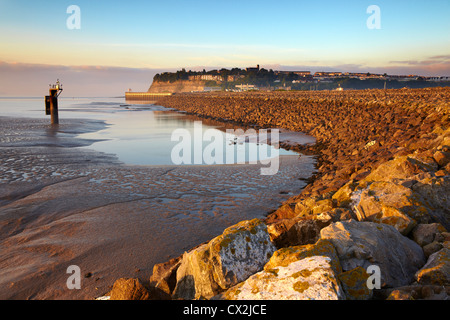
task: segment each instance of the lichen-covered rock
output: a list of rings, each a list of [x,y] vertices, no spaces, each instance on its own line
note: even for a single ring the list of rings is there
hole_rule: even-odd
[[[243,221],[226,229],[223,234],[215,238],[209,242],[183,255],[182,261],[177,271],[177,281],[173,296],[174,298],[193,299],[210,298],[238,283],[243,281],[253,274],[261,270],[276,249],[270,240],[266,225],[258,219],[255,219],[247,221]]]
[[[444,286],[450,286],[450,251],[448,248],[444,248],[439,251],[431,255],[428,260],[425,266],[417,272],[415,276],[418,283],[421,284],[439,285]]]
[[[331,223],[331,220],[327,221],[317,219],[303,218],[295,218],[291,219],[284,219],[268,225],[268,231],[273,242],[277,248],[309,244],[315,243],[318,239],[320,234],[320,230]]]
[[[426,221],[429,219],[428,210],[419,202],[411,189],[395,183],[382,181],[370,183],[365,189],[361,190],[354,204],[355,211],[360,221],[368,221],[392,225],[404,235],[408,234],[416,224],[416,221]]]
[[[338,207],[348,207],[350,206],[352,201],[351,196],[353,192],[356,188],[357,187],[357,183],[350,181],[338,190],[332,197],[332,198],[336,203]]]
[[[312,215],[316,215],[329,210],[333,209],[333,203],[332,199],[324,199],[319,196],[317,197],[310,197],[299,202],[295,206],[295,212],[298,217],[306,217]]]
[[[333,209],[333,203],[331,199],[325,199],[318,201],[313,205],[311,209],[313,215],[317,215],[322,213]]]
[[[357,268],[344,272],[338,275],[338,279],[339,279],[348,300],[366,300],[371,299],[373,295],[373,291],[367,287],[367,280],[369,277],[369,275],[363,267],[357,267]]]
[[[418,223],[440,222],[445,228],[450,229],[450,177],[445,170],[447,163],[443,162],[438,166],[433,156],[438,155],[440,160],[445,155],[443,151],[433,152],[431,150],[403,156],[399,156],[394,159],[381,164],[366,177],[357,183],[351,181],[345,185],[332,196],[338,206],[347,206],[350,198],[350,205],[354,210],[360,221],[370,221],[392,225],[405,235]],[[439,166],[441,169],[438,173]]]
[[[340,274],[342,270],[335,248],[331,242],[327,240],[320,239],[314,244],[312,244],[282,248],[276,251],[264,267],[265,270],[273,269],[279,266],[286,266],[295,261],[301,260],[307,257],[318,256],[325,256],[331,258],[331,265],[336,274]]]
[[[436,162],[433,158],[433,152],[430,148],[429,150],[424,151],[416,150],[413,154],[407,155],[410,159],[418,161],[423,169],[424,169],[431,172],[439,170],[438,164]]]
[[[413,297],[413,292],[411,292],[409,291],[396,289],[392,291],[386,300],[415,300]]]
[[[145,286],[137,279],[125,278],[121,278],[116,280],[114,284],[112,289],[109,294],[111,300],[149,300],[150,296],[149,292]]]
[[[346,221],[334,223],[329,226],[322,229],[320,239],[325,239],[330,241],[336,249],[343,271],[348,271],[357,267],[362,267],[367,270],[370,265],[375,265],[379,267],[381,272],[381,286],[396,287],[406,285],[413,280],[415,272],[426,263],[423,251],[421,247],[413,241],[401,235],[394,227],[384,224],[369,222]]]
[[[219,298],[230,300],[334,300],[345,299],[345,295],[331,265],[331,258],[322,256],[312,256],[300,260],[294,261],[285,266],[281,265],[270,269],[266,268],[262,271],[252,276],[245,281],[233,287],[222,294]]]
[[[320,198],[321,197],[310,197],[296,203],[294,209],[296,216],[301,216],[299,217],[307,216],[312,214],[312,209],[311,209],[314,205]]]
[[[322,213],[316,216],[315,218],[324,222],[335,222],[348,220],[357,218],[354,214],[350,209],[346,208],[334,208],[334,209]]]
[[[432,171],[434,168],[421,161],[410,156],[399,156],[392,160],[386,162],[380,165],[365,178],[366,181],[376,181],[397,182],[400,180],[410,179],[416,175],[430,171]]]
[[[413,285],[392,289],[389,294],[386,300],[448,300],[449,296],[445,287],[441,286],[427,285]]]
[[[427,178],[422,179],[418,181],[411,188],[415,193],[421,197],[421,201],[428,209],[429,214],[435,222],[439,222],[448,230],[450,230],[450,176],[446,174],[446,176]]]

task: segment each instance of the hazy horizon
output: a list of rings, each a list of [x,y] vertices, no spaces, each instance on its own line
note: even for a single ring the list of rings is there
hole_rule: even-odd
[[[49,85],[60,79],[64,86],[64,96],[120,96],[130,88],[134,91],[147,91],[155,74],[166,71],[211,69],[255,66],[259,64],[262,68],[287,71],[292,70],[358,72],[397,74],[415,74],[425,76],[450,76],[450,19],[450,4],[449,0],[423,1],[351,0],[338,2],[325,0],[319,2],[301,1],[241,1],[213,2],[204,0],[151,2],[147,1],[110,2],[106,1],[41,1],[37,2],[0,0],[0,41],[2,48],[0,55],[0,96],[44,96]],[[373,15],[367,10],[372,4],[380,7],[379,29],[368,28],[368,22]],[[68,28],[76,11],[68,10],[72,4],[79,8],[79,29]]]

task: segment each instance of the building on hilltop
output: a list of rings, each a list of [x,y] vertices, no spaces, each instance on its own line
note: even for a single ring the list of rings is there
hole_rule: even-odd
[[[187,78],[191,81],[199,80],[208,81],[214,81],[221,82],[223,81],[223,77],[219,75],[203,74],[199,75],[192,75]]]
[[[287,75],[290,74],[294,74],[301,77],[309,77],[311,76],[311,72],[309,71],[275,71],[275,74],[278,75],[283,74]]]
[[[309,71],[293,71],[293,73],[299,76],[304,77],[311,77],[311,72]]]
[[[325,72],[321,71],[323,72],[316,72],[314,75],[314,77],[340,77],[344,74],[341,72]]]
[[[381,74],[369,73],[362,73],[360,72],[358,73],[347,72],[343,74],[346,77],[358,79],[362,80],[373,79],[386,79],[386,76]]]
[[[259,72],[260,68],[260,67],[259,63],[256,68],[250,67],[246,68],[246,71],[249,72]]]

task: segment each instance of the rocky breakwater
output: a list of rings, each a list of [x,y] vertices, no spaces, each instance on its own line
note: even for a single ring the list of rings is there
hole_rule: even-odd
[[[300,152],[316,152],[318,159],[318,173],[301,194],[291,198],[263,221],[257,220],[245,221],[226,230],[224,234],[168,262],[155,266],[152,278],[143,285],[148,293],[145,298],[222,299],[447,299],[450,292],[450,205],[450,89],[437,88],[414,90],[377,90],[334,92],[292,92],[198,95],[181,95],[162,99],[160,104],[207,117],[220,118],[242,124],[264,127],[278,127],[309,133],[317,138],[317,145],[306,148],[298,146]]]

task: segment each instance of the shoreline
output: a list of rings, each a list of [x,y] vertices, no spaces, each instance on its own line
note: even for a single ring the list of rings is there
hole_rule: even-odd
[[[272,211],[261,201],[274,196],[274,190],[269,189],[255,201],[268,215],[243,217],[241,213],[251,213],[244,209],[233,221],[227,219],[228,228],[221,234],[221,230],[186,241],[178,254],[171,255],[157,263],[151,263],[143,256],[139,268],[128,260],[119,267],[127,270],[122,278],[112,276],[118,271],[107,267],[89,273],[97,284],[110,282],[88,298],[110,295],[111,299],[202,299],[256,299],[252,295],[258,286],[278,286],[278,269],[291,264],[305,269],[306,274],[319,269],[307,263],[320,263],[325,273],[336,278],[326,295],[339,299],[447,299],[450,294],[448,257],[450,249],[450,213],[447,205],[450,201],[450,89],[438,88],[431,90],[373,90],[337,93],[333,92],[219,94],[188,94],[169,97],[157,103],[164,106],[192,113],[202,113],[205,118],[227,119],[226,125],[261,128],[280,127],[313,135],[317,144],[291,147],[305,155],[299,161],[315,158],[310,172],[316,174],[298,179],[308,182],[297,192],[286,185],[278,191],[286,198]],[[126,235],[129,230],[121,221],[121,211],[146,207],[155,199],[149,197],[105,205],[101,204],[80,220],[70,216],[62,222],[72,224],[82,221],[91,227],[84,229],[89,236],[100,231],[106,223],[120,235]],[[166,194],[157,198],[165,209],[171,203],[178,204],[179,212],[165,218],[170,220],[172,233],[179,234],[179,230],[173,228],[173,222],[181,218],[181,226],[185,228],[190,209],[184,202],[193,188],[189,188],[170,199]],[[361,269],[374,264],[382,269],[382,288],[370,291],[365,285],[368,276]],[[317,299],[318,287],[304,278],[313,291],[269,292],[267,297],[296,297],[300,299]],[[210,221],[217,221],[227,217],[210,212],[210,216],[205,212],[192,218],[204,224],[196,233],[211,229]],[[170,176],[171,182],[187,178],[184,173],[166,167],[154,177]],[[234,253],[243,251],[254,258],[235,269]],[[267,244],[254,251],[244,251],[240,238],[254,245]],[[126,253],[142,252],[142,239],[125,249]],[[134,234],[141,237],[155,221],[147,224],[140,223]],[[147,168],[129,168],[119,178],[128,188],[127,177],[133,172]],[[235,280],[227,284],[214,282],[228,276],[229,271]],[[204,191],[215,199],[218,194],[209,185]],[[194,267],[198,263],[205,263],[204,273],[198,273]],[[105,208],[118,211],[105,221]],[[342,233],[350,235],[351,242],[341,242]],[[242,189],[234,189],[232,196],[242,195]],[[115,248],[109,244],[98,252],[106,255],[106,248]],[[324,265],[323,255],[329,258],[329,268]],[[105,243],[115,240],[103,233]],[[198,261],[206,252],[211,258]],[[252,287],[252,294],[239,288]],[[210,268],[216,272],[214,277],[208,276]],[[148,172],[142,171],[137,174],[144,178]],[[245,275],[246,265],[253,271]],[[244,196],[243,203],[248,204],[250,199]],[[293,167],[288,167],[285,174],[290,174]],[[389,244],[383,240],[395,237]],[[174,239],[166,234],[168,243]],[[311,258],[305,263],[304,254]],[[168,252],[165,245],[160,252]],[[206,168],[196,168],[199,173]],[[111,175],[111,168],[104,169]],[[118,261],[119,254],[112,260]]]
[[[344,288],[345,294],[337,293],[337,298],[364,300],[371,299],[446,299],[450,293],[448,263],[437,266],[436,257],[448,261],[450,214],[448,205],[450,190],[450,90],[446,88],[428,89],[374,90],[335,92],[240,93],[183,94],[162,98],[157,104],[209,119],[224,120],[235,125],[264,128],[275,126],[306,133],[315,137],[318,142],[313,146],[300,146],[294,149],[307,154],[317,154],[318,173],[311,177],[302,192],[290,198],[264,220],[271,241],[278,249],[263,268],[273,268],[273,258],[285,267],[287,262],[277,260],[277,256],[304,250],[324,250],[316,248],[326,234],[331,240],[330,249],[336,246],[337,253],[327,252],[333,262],[344,267],[345,274],[334,268],[338,281]],[[149,285],[146,281],[142,290],[143,296],[131,298],[128,293],[131,280],[119,279],[111,293],[111,299],[158,299],[158,293],[166,297],[193,299],[202,298],[229,299],[240,296],[242,286],[276,286],[278,282],[267,284],[267,276],[262,276],[264,280],[250,281],[264,271],[251,275],[247,281],[227,285],[208,280],[208,274],[200,273],[194,267],[196,263],[206,263],[207,268],[214,268],[217,260],[230,259],[226,250],[214,251],[212,260],[199,262],[196,257],[223,237],[228,237],[224,234],[201,246],[193,248],[178,258],[156,266]],[[382,257],[401,261],[402,271],[393,266],[383,268],[384,277],[408,270],[401,280],[387,284],[378,290],[368,291],[365,286],[355,288],[354,276],[360,272],[346,265],[347,256],[341,256],[337,228],[342,228],[350,235],[358,230],[354,227],[366,230],[365,237],[381,244],[370,251],[379,258],[370,258],[372,263],[388,264]],[[385,246],[372,228],[382,230],[387,226],[398,243],[406,242],[396,249],[397,244]],[[409,258],[390,256],[407,248],[415,252]],[[254,224],[253,219],[235,226],[240,230],[247,224]],[[364,240],[355,236],[354,245],[361,247]],[[269,257],[261,257],[259,271]],[[189,284],[182,281],[186,276],[194,279]],[[364,275],[360,274],[357,281],[366,282]],[[295,255],[287,260],[296,261],[300,257]],[[363,265],[368,262],[356,255]],[[280,296],[275,291],[267,295]],[[251,300],[258,296],[247,295]],[[223,268],[224,278],[228,271]],[[210,286],[216,287],[211,294]]]
[[[428,89],[350,90],[343,92],[326,91],[312,92],[253,92],[245,93],[181,94],[163,98],[156,102],[162,106],[175,109],[207,119],[218,121],[225,119],[225,123],[237,126],[263,128],[278,127],[312,136],[316,139],[315,145],[295,146],[285,145],[286,149],[291,149],[304,154],[317,155],[319,175],[324,176],[337,168],[334,162],[334,153],[338,165],[355,164],[354,169],[347,173],[342,169],[334,175],[340,180],[348,180],[358,176],[360,178],[367,174],[368,170],[398,154],[403,155],[422,146],[413,145],[411,149],[406,143],[410,140],[418,140],[418,129],[424,120],[428,122],[422,131],[430,130],[436,122],[448,123],[449,106],[445,96],[450,92],[448,88],[432,88]],[[381,117],[373,118],[369,112],[376,112],[376,108],[386,108],[387,125],[393,123],[392,129],[374,127]],[[333,112],[334,120],[327,114],[330,104],[341,103],[337,106],[342,113]],[[434,92],[445,97],[439,105],[433,96]],[[284,103],[301,110],[285,108],[279,112]],[[311,106],[326,108],[319,111],[309,110]],[[386,144],[389,138],[396,138],[398,142]],[[345,125],[345,130],[337,130],[339,125]],[[365,147],[371,141],[376,141],[371,147]],[[408,105],[402,104],[403,100],[412,105],[408,110]],[[236,104],[239,108],[239,112],[233,113]],[[370,129],[364,132],[357,126]],[[353,107],[365,108],[357,112]],[[441,113],[445,117],[437,119]],[[344,137],[347,132],[351,137]],[[406,120],[411,123],[401,123]],[[366,158],[367,164],[362,163]],[[371,99],[370,103],[364,99]],[[434,112],[432,116],[427,112]],[[348,138],[356,140],[350,142]],[[350,157],[353,163],[348,162]],[[367,122],[360,123],[363,119]],[[333,186],[334,191],[338,186]]]
[[[239,164],[230,165],[158,166],[124,165],[113,156],[86,149],[86,141],[71,140],[84,125],[92,129],[103,125],[97,121],[61,120],[60,129],[48,136],[49,125],[43,120],[21,118],[13,120],[1,117],[3,136],[7,137],[2,143],[2,180],[0,205],[1,251],[0,263],[2,292],[1,299],[92,299],[109,291],[115,279],[125,276],[137,276],[142,279],[150,278],[153,265],[177,256],[186,250],[219,234],[227,227],[243,219],[258,217],[263,218],[297,190],[306,186],[299,178],[308,178],[314,169],[313,157],[281,156],[280,174],[266,178],[259,175],[261,165]],[[80,266],[83,275],[89,275],[82,279],[83,290],[68,290],[65,285],[68,276],[65,269],[72,264]],[[16,130],[8,131],[15,126]]]

